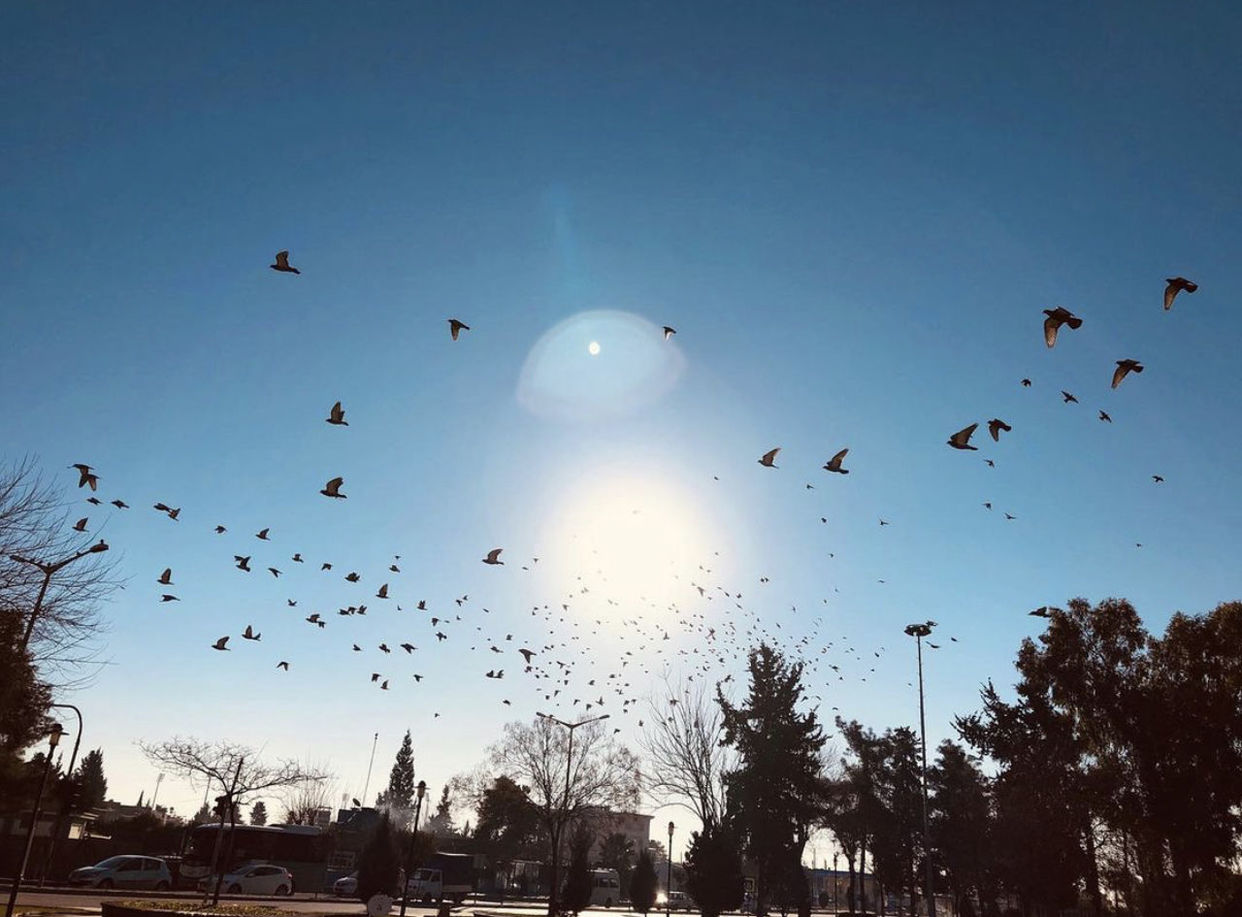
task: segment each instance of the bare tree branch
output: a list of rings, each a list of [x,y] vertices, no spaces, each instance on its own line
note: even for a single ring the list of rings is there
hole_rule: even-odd
[[[213,743],[193,738],[174,737],[161,743],[138,743],[144,755],[157,767],[189,779],[193,783],[202,780],[209,786],[216,785],[226,795],[233,788],[232,798],[235,804],[240,804],[249,796],[255,796],[267,790],[289,788],[321,783],[329,779],[330,775],[312,765],[303,765],[291,759],[283,759],[274,764],[262,763],[254,750],[244,745],[223,741]]]

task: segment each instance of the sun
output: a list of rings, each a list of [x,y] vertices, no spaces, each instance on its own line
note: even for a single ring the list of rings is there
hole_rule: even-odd
[[[592,356],[597,356],[600,352],[600,344],[596,341],[592,340],[588,345],[588,353]]]

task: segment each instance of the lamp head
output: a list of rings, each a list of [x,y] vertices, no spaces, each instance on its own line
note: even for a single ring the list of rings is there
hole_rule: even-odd
[[[931,632],[931,627],[924,622],[919,624],[912,624],[907,626],[904,631],[908,636],[923,637],[928,636]]]
[[[60,723],[53,723],[49,735],[49,744],[50,748],[54,748],[58,745],[60,738],[63,733],[63,728]]]
[[[668,824],[668,830],[670,838],[674,832],[675,826],[674,822],[671,819]]]
[[[420,780],[416,787],[417,793],[417,797],[419,800],[423,799],[426,789],[426,785],[425,781]]]

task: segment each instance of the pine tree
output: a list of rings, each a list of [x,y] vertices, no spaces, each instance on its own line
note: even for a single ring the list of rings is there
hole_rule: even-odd
[[[205,802],[190,820],[190,825],[193,826],[212,823],[215,818],[211,809]]]
[[[390,775],[388,786],[377,801],[378,807],[386,808],[400,827],[405,828],[411,820],[414,803],[415,783],[411,733],[407,730],[400,748],[397,753]]]
[[[79,811],[87,811],[101,806],[106,799],[107,783],[103,768],[103,758],[101,748],[87,752],[81,761],[76,776],[81,788],[78,803]]]
[[[356,896],[364,903],[376,894],[393,895],[397,890],[401,865],[388,813],[384,812],[371,835],[357,857],[357,885]]]
[[[449,785],[445,784],[442,789],[442,793],[434,814],[425,824],[424,830],[434,835],[449,835],[455,833],[455,826],[453,822],[451,810],[452,804]]]
[[[265,804],[262,800],[258,800],[252,806],[250,814],[250,824],[254,826],[263,826],[267,824],[267,812]]]
[[[648,850],[641,850],[634,871],[630,879],[630,898],[633,909],[643,914],[647,914],[655,904],[658,881],[652,859]]]
[[[744,895],[744,880],[739,843],[723,828],[692,833],[685,859],[687,890],[698,906],[703,917],[718,917],[724,911],[737,909],[742,903]]]
[[[578,914],[589,906],[592,892],[592,875],[589,862],[589,852],[594,840],[590,831],[580,827],[570,839],[571,855],[567,876],[560,903],[562,909]]]
[[[736,748],[741,764],[724,778],[748,852],[758,865],[757,908],[760,914],[766,910],[769,880],[791,872],[787,862],[798,863],[812,826],[819,820],[825,788],[819,754],[826,740],[813,711],[802,714],[797,709],[803,698],[802,663],[789,663],[779,651],[763,643],[749,654],[750,689],[743,705],[734,707],[717,688],[727,742]]]

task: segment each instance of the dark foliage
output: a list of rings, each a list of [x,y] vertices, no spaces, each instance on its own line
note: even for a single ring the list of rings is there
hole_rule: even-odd
[[[740,843],[723,828],[692,833],[684,863],[688,894],[693,898],[704,917],[718,917],[723,912],[739,908],[744,898],[744,882]]]
[[[570,838],[570,859],[560,904],[562,910],[577,914],[589,906],[592,892],[592,877],[589,859],[589,853],[594,840],[593,835],[580,826]]]
[[[652,859],[648,850],[642,850],[639,854],[635,867],[630,879],[630,897],[631,905],[635,911],[646,915],[653,907],[656,900],[658,881]]]
[[[357,858],[357,887],[356,896],[365,903],[375,894],[393,895],[397,893],[401,866],[391,823],[386,812],[382,814],[377,824]]]

